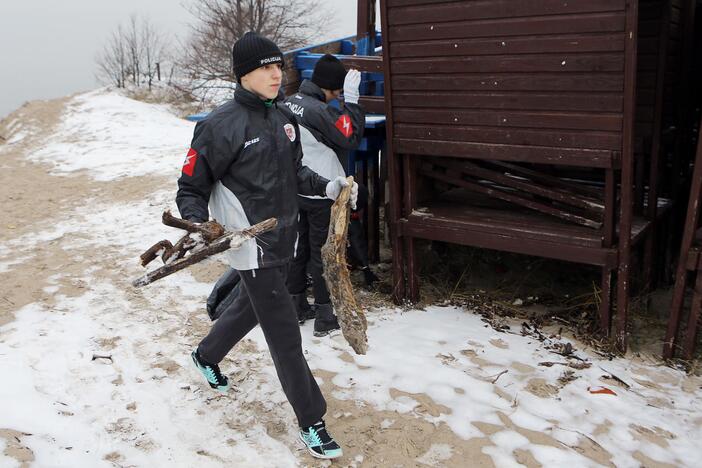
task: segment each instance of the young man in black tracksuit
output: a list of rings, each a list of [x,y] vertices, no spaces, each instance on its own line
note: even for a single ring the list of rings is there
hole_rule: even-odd
[[[287,98],[285,103],[294,114],[300,127],[303,156],[303,164],[325,178],[332,179],[349,174],[347,163],[349,151],[357,148],[362,140],[365,123],[365,112],[359,104],[359,88],[361,77],[357,70],[351,70],[347,73],[340,61],[332,55],[326,54],[318,60],[310,80],[303,81],[297,93]],[[295,257],[292,262],[288,280],[288,288],[296,305],[301,324],[307,318],[315,317],[314,332],[315,336],[322,336],[339,327],[331,305],[329,293],[322,275],[321,249],[327,238],[332,201],[327,197],[300,193],[298,198],[300,209],[298,230],[299,236]],[[311,276],[315,307],[311,308],[306,299],[307,273]],[[343,88],[345,109],[339,110],[327,104],[332,100],[339,98]],[[371,275],[366,254],[360,262]],[[349,227],[350,238],[354,230],[361,231],[360,222],[354,221],[358,226]],[[367,197],[362,186],[359,196],[360,206]],[[365,250],[365,239],[361,234],[362,245],[357,250]]]
[[[230,230],[240,230],[269,218],[276,218],[278,223],[275,229],[247,242],[239,249],[228,252],[230,264],[241,274],[241,290],[231,308],[217,320],[210,331],[192,354],[193,361],[212,387],[222,391],[228,391],[228,379],[220,372],[218,364],[239,340],[257,325],[261,326],[283,389],[298,419],[301,439],[316,458],[336,458],[341,456],[341,449],[327,432],[322,418],[326,411],[326,403],[304,357],[295,308],[286,286],[288,264],[293,255],[298,211],[296,193],[336,198],[347,183],[341,176],[330,181],[303,166],[299,128],[289,109],[277,101],[281,84],[283,57],[275,43],[250,31],[234,45],[232,55],[235,73],[239,82],[233,99],[215,110],[195,128],[193,140],[178,183],[177,204],[182,217],[195,222],[207,222],[210,215]],[[357,189],[352,191],[352,201],[357,195]]]

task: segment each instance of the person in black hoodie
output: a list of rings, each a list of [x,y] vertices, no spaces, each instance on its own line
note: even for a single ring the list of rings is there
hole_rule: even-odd
[[[240,230],[269,218],[277,218],[277,228],[246,242],[240,249],[228,252],[229,262],[241,277],[240,291],[231,308],[216,321],[208,334],[192,353],[192,359],[211,387],[224,392],[229,388],[228,378],[221,373],[218,365],[233,346],[259,323],[262,329],[282,387],[297,417],[301,439],[313,456],[320,458],[336,458],[342,455],[341,449],[328,433],[322,418],[326,411],[326,402],[304,358],[295,307],[286,286],[288,264],[293,256],[298,213],[297,194],[327,196],[334,200],[348,183],[342,176],[329,181],[303,165],[299,128],[289,109],[277,101],[282,79],[283,54],[273,42],[253,32],[248,32],[234,44],[232,54],[234,71],[238,81],[234,99],[217,108],[198,124],[178,182],[177,204],[182,218],[196,222],[208,222],[210,214],[228,230]],[[357,187],[352,187],[352,205],[357,197]]]
[[[297,93],[287,98],[285,102],[295,116],[300,126],[304,165],[329,180],[347,175],[351,172],[347,165],[349,151],[357,148],[363,137],[365,122],[365,110],[358,104],[361,75],[357,70],[346,71],[342,63],[334,55],[326,54],[319,59],[315,66],[311,80],[303,81]],[[323,270],[321,249],[326,240],[330,219],[332,200],[328,197],[300,193],[298,198],[300,209],[298,229],[298,242],[288,279],[288,288],[296,305],[300,324],[309,318],[315,318],[314,331],[315,336],[323,336],[339,327],[322,274]],[[351,252],[364,271],[367,283],[371,283],[375,278],[368,265],[365,240],[358,216],[352,216],[353,221],[349,228],[349,235],[352,245]],[[314,299],[314,308],[307,303],[307,272],[311,276]],[[331,106],[329,102],[340,97],[343,89],[344,99],[343,111]],[[363,206],[367,197],[367,191],[361,185],[359,193],[359,208]]]

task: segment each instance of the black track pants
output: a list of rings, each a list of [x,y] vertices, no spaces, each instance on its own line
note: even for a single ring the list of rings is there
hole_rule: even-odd
[[[327,199],[311,199],[303,197],[298,197],[299,208],[298,239],[295,257],[291,263],[288,279],[288,289],[292,295],[302,293],[306,290],[306,272],[309,272],[312,279],[312,286],[315,303],[320,304],[330,303],[330,296],[323,275],[323,265],[321,257],[321,249],[327,238],[331,211],[332,201]]]
[[[279,267],[241,271],[241,290],[233,305],[222,314],[214,324],[209,333],[201,342],[198,349],[202,358],[211,363],[219,363],[234,346],[258,324],[260,324],[270,351],[283,390],[292,406],[301,427],[309,426],[321,420],[326,411],[326,403],[304,357],[296,311],[286,286],[287,264]]]

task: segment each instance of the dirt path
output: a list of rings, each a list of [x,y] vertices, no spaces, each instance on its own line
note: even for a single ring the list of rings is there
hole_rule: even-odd
[[[0,145],[0,167],[6,175],[0,187],[4,216],[0,226],[0,283],[4,286],[0,296],[0,326],[12,322],[16,311],[28,304],[37,303],[51,310],[59,297],[70,298],[83,295],[92,288],[84,279],[88,275],[126,292],[127,304],[124,309],[139,312],[128,319],[135,323],[158,323],[151,341],[165,343],[182,353],[184,345],[191,346],[206,332],[209,325],[206,321],[194,320],[181,307],[176,297],[155,305],[143,291],[129,290],[129,275],[114,260],[126,256],[116,247],[96,250],[88,244],[77,244],[65,236],[49,239],[30,249],[23,248],[23,242],[74,215],[76,209],[88,203],[137,202],[148,198],[153,192],[173,186],[173,181],[160,177],[136,177],[110,182],[97,182],[82,172],[66,176],[50,175],[51,166],[29,162],[25,158],[41,145],[41,136],[50,134],[58,124],[67,99],[53,101],[29,103],[0,123],[0,133],[8,142]],[[368,466],[465,466],[486,467],[495,466],[488,453],[493,444],[488,437],[504,429],[510,429],[534,444],[563,450],[563,444],[550,435],[521,428],[506,414],[498,414],[500,424],[473,423],[485,436],[468,440],[459,438],[444,422],[429,422],[450,411],[424,394],[406,394],[394,390],[393,398],[411,398],[419,403],[411,412],[377,411],[365,402],[334,398],[333,373],[318,371],[329,406],[327,420],[346,450],[342,464]],[[281,416],[290,413],[289,408],[271,408],[258,402],[240,403],[244,414],[220,420],[231,432],[244,433],[251,417],[264,426],[270,436],[288,446],[302,466],[318,466],[299,447],[294,430]],[[115,330],[112,335],[94,336],[95,340],[105,352],[124,348],[177,382],[194,380],[193,373],[167,356],[153,356],[143,342],[130,340],[126,333]],[[148,428],[140,427],[130,415],[139,410],[124,387],[127,376],[120,375],[109,383],[114,389],[112,399],[121,403],[126,413],[105,427],[115,438],[136,439],[140,450],[147,452],[155,449]],[[272,365],[266,351],[245,340],[222,366],[235,369],[232,379],[242,385],[259,386]],[[34,454],[22,441],[24,434],[0,425],[0,439],[5,440],[5,454],[27,467],[34,459]],[[535,368],[515,362],[509,372],[523,376],[528,391],[538,397],[548,399],[557,396],[559,388],[533,378]],[[612,455],[583,437],[581,444],[567,448],[588,457],[595,465],[612,466]],[[193,277],[202,282],[214,282],[224,270],[220,263],[209,263],[192,268]],[[669,436],[644,427],[632,427],[630,435],[664,446]],[[210,409],[226,414],[228,399],[234,397],[202,397]],[[541,466],[529,451],[520,449],[512,454],[519,463],[529,467]],[[94,303],[108,314],[122,313],[105,299],[97,298]],[[113,452],[105,458],[116,465],[130,461],[123,453]],[[18,143],[12,143],[18,121],[28,135]],[[647,467],[662,466],[640,454],[641,463]],[[496,387],[496,397],[511,403],[511,397]],[[475,352],[467,349],[465,356],[480,360]],[[96,233],[84,232],[80,235],[89,240]],[[505,343],[495,342],[494,346],[502,348]],[[216,461],[216,455],[204,453]]]
[[[123,274],[115,269],[111,260],[121,252],[100,251],[97,256],[88,249],[66,248],[65,244],[71,240],[63,237],[43,242],[29,253],[21,250],[22,240],[61,222],[87,202],[112,201],[138,201],[154,191],[172,185],[172,181],[156,177],[139,177],[110,182],[97,182],[86,174],[52,175],[50,165],[30,162],[25,158],[42,145],[41,136],[50,134],[60,122],[62,111],[69,98],[28,103],[0,123],[0,134],[11,142],[14,133],[11,124],[21,121],[26,136],[19,142],[0,145],[0,166],[7,175],[0,186],[0,199],[7,200],[3,208],[5,214],[0,236],[0,245],[14,247],[22,253],[4,252],[5,267],[0,270],[0,281],[4,286],[0,299],[0,326],[12,322],[15,311],[30,303],[38,303],[51,309],[57,296],[75,297],[84,294],[89,287],[82,279],[87,269],[91,267],[93,276],[111,280],[118,286],[128,287]],[[444,423],[436,426],[415,416],[359,408],[354,402],[339,400],[329,397],[329,419],[344,442],[349,461],[360,455],[367,463],[394,466],[415,466],[417,458],[427,455],[427,462],[461,466],[461,461],[469,457],[475,461],[475,466],[492,466],[490,458],[480,453],[480,448],[490,443],[487,439],[464,441],[454,435]],[[24,467],[35,458],[31,450],[22,444],[22,434],[10,429],[0,428],[0,437],[6,440],[5,454],[15,459]],[[275,414],[268,414],[264,411],[259,415],[273,436],[288,439],[294,436]],[[200,281],[215,281],[221,272],[221,266],[211,265],[195,268],[194,274]],[[247,359],[246,347],[238,352],[237,361],[246,360],[250,366],[248,372],[254,373],[269,363],[260,364],[259,351],[249,348],[253,359]],[[206,325],[195,322],[186,335],[194,341],[207,331]],[[170,373],[189,373],[189,369],[158,361],[154,365],[163,367]],[[150,309],[148,302],[138,293],[130,296],[135,308]],[[452,447],[449,453],[432,453],[431,448],[435,443]],[[103,342],[105,349],[118,346],[121,339],[117,337]],[[331,395],[331,374],[326,373],[324,392]],[[300,463],[307,464],[311,460],[300,451]],[[119,462],[121,454],[111,454],[111,460]],[[230,429],[244,429],[233,422]],[[390,430],[380,431],[387,424]]]

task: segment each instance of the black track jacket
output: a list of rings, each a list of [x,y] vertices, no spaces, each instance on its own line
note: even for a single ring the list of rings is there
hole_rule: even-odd
[[[231,266],[239,271],[276,266],[288,262],[292,256],[296,239],[296,226],[298,213],[297,194],[324,196],[328,180],[302,165],[302,152],[298,125],[289,109],[276,101],[269,107],[256,95],[238,86],[233,99],[216,109],[195,126],[194,136],[179,179],[176,200],[181,216],[191,221],[202,222],[209,219],[209,213],[229,230],[240,230],[272,217],[278,220],[277,228],[245,243],[240,249],[228,251]]]

